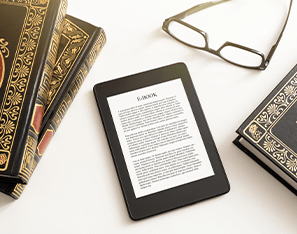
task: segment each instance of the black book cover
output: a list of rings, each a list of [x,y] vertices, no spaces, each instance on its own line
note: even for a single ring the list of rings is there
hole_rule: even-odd
[[[240,135],[235,139],[234,143],[277,179],[293,192],[297,195],[297,124],[297,64],[282,80],[275,88],[254,111],[243,123],[236,132]]]
[[[67,6],[67,0],[22,0],[18,1],[8,0],[0,0],[0,29],[1,33],[0,38],[0,118],[0,181],[14,181],[22,183],[27,183],[29,174],[32,168],[35,148],[36,148],[41,120],[50,78],[50,69],[54,63],[56,53],[54,51],[59,40],[59,27],[64,18]]]
[[[54,135],[67,111],[74,99],[101,50],[106,42],[106,36],[104,31],[102,28],[94,26],[86,22],[69,15],[66,16],[63,26],[63,30],[58,50],[57,59],[51,81],[49,96],[41,126],[41,131],[34,157],[34,161],[31,175],[42,157],[50,141]],[[18,183],[0,183],[0,191],[16,199],[20,197],[26,185]]]

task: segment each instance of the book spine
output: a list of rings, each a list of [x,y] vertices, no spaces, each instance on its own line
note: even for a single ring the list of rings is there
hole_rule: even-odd
[[[54,67],[60,38],[62,29],[62,24],[64,20],[66,14],[67,4],[67,0],[62,0],[60,4],[56,20],[54,26],[52,37],[50,43],[50,47],[47,56],[44,69],[42,76],[41,83],[38,91],[37,98],[34,109],[31,124],[29,128],[29,134],[28,134],[25,148],[23,158],[22,165],[20,171],[20,177],[23,183],[27,184],[32,173],[32,170],[34,166],[34,156],[35,152],[38,142],[38,137],[40,132],[40,128],[42,120],[44,108],[46,104],[49,91],[50,87],[50,80]]]
[[[89,53],[86,58],[83,62],[78,71],[75,75],[73,75],[72,83],[67,93],[59,105],[55,112],[47,122],[39,137],[39,141],[35,152],[31,174],[32,174],[45,151],[50,141],[54,135],[67,111],[72,103],[84,81],[100,52],[106,42],[106,35],[102,29],[98,29],[98,33],[96,37],[95,41]],[[15,199],[18,199],[27,185],[19,183],[17,184],[12,184],[4,191],[0,190]]]
[[[100,29],[100,33],[85,60],[82,64],[77,74],[75,75],[69,90],[60,104],[56,111],[47,123],[45,128],[40,137],[37,149],[37,154],[38,156],[39,161],[51,139],[57,130],[62,120],[73,101],[84,81],[100,52],[106,41],[106,37],[104,31]]]

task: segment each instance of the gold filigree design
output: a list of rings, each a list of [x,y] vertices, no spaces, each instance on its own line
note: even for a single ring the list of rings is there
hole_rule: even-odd
[[[102,30],[100,33],[100,35],[94,45],[87,59],[88,63],[88,66],[91,67],[94,65],[95,61],[97,58],[104,45],[106,42],[106,35],[104,31]]]
[[[0,0],[0,2],[7,2],[19,4],[24,4],[28,5],[31,1],[32,0]]]
[[[4,40],[6,39],[0,38],[0,50],[2,54],[4,57],[4,58],[8,58],[9,56],[8,42],[6,41]]]
[[[265,142],[264,140],[263,146],[265,150],[271,153],[272,152],[276,151],[277,148],[281,146],[280,145],[268,135],[265,136]]]
[[[252,124],[249,128],[249,131],[253,138],[257,141],[260,139],[262,133],[259,131],[258,130],[258,126],[256,124]]]
[[[297,97],[297,75],[295,74],[292,78],[283,88],[270,102],[266,107],[259,115],[256,120],[259,124],[260,124],[265,128],[267,128],[273,124],[286,109]]]
[[[33,0],[32,2],[35,4],[40,4],[44,5],[44,4],[48,3],[48,0]]]
[[[24,22],[21,34],[15,56],[5,90],[2,103],[0,110],[0,150],[10,151],[13,144],[21,112],[25,98],[28,85],[31,77],[31,73],[36,54],[47,9],[35,7],[27,7],[27,15]],[[5,49],[7,45],[6,41],[0,40],[0,49],[9,55],[9,51]],[[19,3],[28,3],[28,1],[16,1]],[[9,2],[15,2],[14,0]]]
[[[7,161],[8,159],[6,155],[7,154],[2,154],[4,153],[0,154],[0,165],[4,165]]]
[[[62,29],[61,27],[61,23],[65,17],[66,13],[67,5],[67,0],[63,0],[60,4],[57,17],[55,21],[55,25],[53,31],[48,52],[47,54],[46,61],[38,92],[37,98],[35,106],[38,110],[35,109],[32,120],[26,146],[24,152],[22,165],[21,170],[19,176],[24,180],[22,181],[27,182],[31,176],[36,165],[35,164],[34,156],[37,147],[38,137],[40,129],[43,112],[46,102],[48,93],[50,88],[50,79],[55,63],[61,33]],[[35,23],[37,20],[39,23],[39,17],[36,17]],[[47,3],[47,0],[40,3],[43,4]],[[33,167],[31,166],[33,162]]]
[[[296,174],[297,170],[297,159],[290,151],[285,148],[279,143],[275,140],[274,139],[271,135],[267,134],[263,143],[263,147],[266,151],[269,154],[286,169],[293,173],[294,174]]]
[[[62,87],[65,81],[66,83],[65,77],[67,77],[75,62],[85,45],[89,37],[83,30],[69,20],[65,20],[64,31],[63,29],[62,35],[69,41],[62,54],[56,63],[51,80],[50,92],[49,93],[48,100],[45,112],[46,113],[49,109],[51,105],[57,94]]]
[[[272,134],[272,130],[274,126],[291,107],[291,106],[296,104],[297,100],[297,73],[295,73],[284,85],[270,101],[266,105],[258,115],[254,119],[248,126],[244,131],[244,134],[254,141],[257,146],[264,151],[278,164],[296,178],[297,178],[297,152],[295,152],[282,142],[278,138]],[[259,138],[255,137],[255,132],[258,130],[254,126],[261,127],[262,134]]]
[[[38,7],[47,8],[50,0],[0,0],[0,2],[4,2],[9,3],[13,5],[15,5],[30,7]]]
[[[76,76],[74,81],[70,88],[69,92],[67,94],[64,98],[54,116],[51,120],[51,124],[47,125],[46,131],[44,132],[51,131],[54,136],[54,134],[71,104],[87,75],[95,60],[99,54],[102,48],[106,41],[106,37],[104,31],[102,30],[95,44],[89,54],[85,62],[84,62]],[[12,192],[11,196],[17,199],[20,197],[26,185],[21,184],[17,184]],[[34,156],[34,160],[33,165],[31,172],[32,173],[40,160],[42,156],[38,152],[36,149]],[[42,135],[41,139],[45,136]]]
[[[32,172],[32,165],[34,158],[35,151],[37,146],[37,142],[36,139],[35,139],[29,135],[27,139],[27,146],[25,149],[24,155],[27,156],[23,159],[25,159],[22,165],[20,177],[23,178],[24,181],[28,181]]]
[[[5,63],[4,59],[9,57],[9,55],[8,42],[4,40],[6,39],[0,38],[0,87],[1,89],[4,80],[5,72]]]

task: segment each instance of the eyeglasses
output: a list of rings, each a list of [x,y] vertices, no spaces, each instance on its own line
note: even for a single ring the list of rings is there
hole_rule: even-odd
[[[266,60],[262,52],[237,44],[226,41],[218,50],[209,49],[208,35],[207,33],[197,28],[192,26],[185,22],[181,20],[190,15],[197,12],[215,5],[226,2],[231,0],[221,0],[219,1],[209,2],[197,5],[181,13],[171,17],[165,20],[163,24],[162,29],[171,36],[178,41],[184,44],[193,48],[203,50],[215,55],[223,59],[228,62],[241,67],[260,70],[265,70],[269,63],[279,43],[282,36],[288,20],[290,13],[293,0],[290,1],[290,4],[287,17],[281,32],[275,44],[271,48]]]

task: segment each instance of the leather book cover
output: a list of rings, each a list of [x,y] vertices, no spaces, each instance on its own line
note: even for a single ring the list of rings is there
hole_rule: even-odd
[[[254,111],[243,123],[236,132],[240,135],[235,139],[234,144],[236,145],[266,170],[293,192],[297,195],[297,146],[296,142],[297,138],[297,80],[297,64],[282,80],[275,88]]]
[[[46,148],[53,136],[76,95],[78,91],[95,61],[106,41],[106,36],[103,29],[92,25],[88,23],[68,15],[67,14],[65,19],[57,56],[57,60],[54,69],[50,87],[49,97],[42,122],[38,145],[35,152],[32,173],[40,160]],[[0,183],[0,191],[16,199],[20,197],[26,185],[19,183]]]
[[[0,180],[24,183],[28,182],[28,175],[32,169],[33,163],[34,149],[37,144],[36,137],[38,134],[41,121],[40,117],[43,110],[42,104],[45,100],[48,88],[50,73],[49,68],[54,60],[55,53],[53,52],[58,42],[58,38],[55,34],[58,26],[66,12],[67,0],[22,0],[18,1],[8,0],[0,0],[0,28],[1,32],[0,39],[0,101],[1,105],[0,110]],[[47,72],[46,76],[43,72]]]

